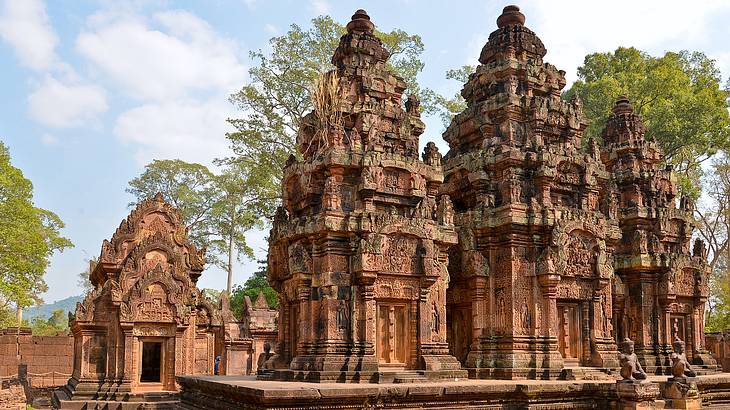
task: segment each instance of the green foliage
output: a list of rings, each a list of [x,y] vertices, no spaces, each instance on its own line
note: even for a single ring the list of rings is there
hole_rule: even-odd
[[[210,217],[211,211],[219,196],[214,174],[205,166],[193,163],[189,163],[179,160],[153,160],[140,176],[131,180],[126,191],[136,197],[136,202],[128,204],[133,206],[147,198],[151,198],[157,193],[161,193],[165,200],[175,207],[181,214],[187,227],[190,239],[199,247],[207,247],[210,234]]]
[[[10,305],[4,305],[0,307],[0,329],[5,328],[18,326],[16,311],[12,309]]]
[[[51,211],[35,207],[33,203],[32,183],[24,177],[22,171],[11,164],[9,150],[0,141],[0,308],[5,308],[11,302],[20,307],[26,307],[39,300],[39,295],[47,289],[43,276],[53,253],[72,246],[71,242],[59,233],[64,226],[60,218]]]
[[[247,243],[245,233],[252,228],[261,226],[260,216],[264,213],[259,196],[254,191],[259,185],[249,183],[249,171],[237,168],[237,164],[230,164],[220,175],[216,175],[203,165],[176,160],[155,160],[146,166],[142,175],[130,181],[127,191],[136,197],[136,203],[153,196],[158,192],[180,212],[188,230],[191,240],[199,247],[208,247],[208,262],[215,264],[228,272],[230,284],[234,260],[240,260],[244,257],[253,258],[253,251]]]
[[[230,299],[231,309],[235,316],[239,318],[242,316],[244,307],[244,297],[247,296],[254,302],[259,294],[263,292],[269,306],[273,309],[278,308],[278,296],[275,290],[269,286],[267,278],[267,264],[266,260],[259,260],[259,269],[245,282],[243,286],[239,285],[235,285],[232,290]]]
[[[205,288],[201,290],[203,294],[214,306],[219,306],[220,302],[220,297],[222,292],[218,290],[209,288]]]
[[[655,138],[665,153],[667,162],[675,166],[682,191],[695,197],[699,196],[700,163],[730,144],[730,118],[728,111],[727,92],[720,87],[721,75],[714,62],[702,53],[683,51],[678,53],[668,52],[663,57],[654,57],[634,48],[618,48],[615,52],[588,54],[583,65],[577,69],[579,78],[565,94],[568,99],[577,93],[584,101],[584,112],[590,123],[585,133],[586,137],[599,138],[618,95],[627,95],[648,127],[647,138]]]
[[[453,117],[466,109],[467,104],[459,91],[450,99],[431,90],[425,90],[426,98],[430,103],[426,111],[428,113],[434,113],[439,115],[445,127],[448,127]],[[470,75],[475,72],[476,66],[465,65],[460,68],[448,70],[446,74],[446,79],[455,80],[464,85],[468,80]]]
[[[259,50],[251,53],[251,60],[259,62],[249,70],[250,82],[239,91],[231,96],[230,100],[242,113],[241,117],[227,120],[237,130],[227,135],[235,155],[225,160],[226,164],[235,164],[238,169],[246,169],[246,178],[250,187],[254,186],[258,201],[267,202],[266,208],[271,209],[280,203],[282,168],[287,158],[295,153],[295,135],[299,128],[301,119],[312,109],[311,94],[314,83],[321,73],[332,69],[331,58],[340,38],[345,32],[345,28],[328,16],[320,16],[313,19],[311,28],[306,29],[294,24],[286,34],[270,39],[270,53]],[[424,108],[428,108],[426,93],[418,88],[416,77],[424,67],[419,55],[423,52],[423,44],[419,36],[409,34],[401,30],[394,30],[388,33],[376,32],[392,55],[388,65],[407,82],[408,92],[420,95]]]
[[[730,271],[727,263],[730,257],[730,158],[724,153],[714,158],[703,179],[703,199],[695,213],[697,222],[697,234],[704,240],[708,247],[709,259],[709,265],[711,272],[709,280],[709,295],[707,302],[706,327],[708,331],[718,331],[730,328]]]
[[[728,270],[727,257],[723,255],[719,260],[710,276],[709,283],[709,308],[706,313],[705,324],[705,332],[718,332],[730,329],[730,268]]]
[[[68,331],[68,317],[66,312],[61,309],[53,311],[51,316],[47,319],[36,317],[31,320],[30,326],[34,336],[51,336]]]

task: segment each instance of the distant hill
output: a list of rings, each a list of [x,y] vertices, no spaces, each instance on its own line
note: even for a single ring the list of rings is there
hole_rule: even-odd
[[[73,296],[52,303],[35,306],[27,308],[23,313],[23,319],[30,321],[35,317],[39,317],[46,319],[51,316],[51,314],[54,310],[61,309],[67,312],[74,312],[75,310],[76,303],[83,301],[83,296]]]

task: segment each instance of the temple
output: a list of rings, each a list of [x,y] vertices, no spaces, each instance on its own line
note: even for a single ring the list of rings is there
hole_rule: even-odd
[[[626,97],[619,97],[602,135],[601,159],[612,176],[607,196],[606,211],[610,214],[618,213],[622,237],[615,249],[613,287],[614,333],[617,340],[628,337],[635,341],[637,353],[648,370],[660,374],[670,374],[672,344],[677,339],[685,342],[687,358],[700,369],[715,370],[718,364],[705,347],[704,328],[705,303],[708,296],[708,278],[710,273],[707,263],[706,245],[699,238],[692,242],[694,204],[688,197],[680,197],[678,208],[675,197],[677,192],[671,166],[661,166],[662,154],[656,142],[645,138],[646,129]]]
[[[175,376],[211,374],[216,373],[216,356],[226,359],[218,362],[218,374],[249,374],[256,368],[252,366],[258,334],[252,333],[248,318],[242,322],[236,320],[228,308],[228,298],[223,294],[222,309],[212,304],[195,285],[204,270],[205,250],[199,250],[189,241],[180,213],[158,195],[141,202],[119,226],[110,241],[104,241],[98,261],[89,278],[94,288],[77,307],[70,324],[74,342],[73,374],[64,388],[54,393],[54,405],[60,408],[82,408],[108,402],[142,402],[155,401],[159,405],[177,402]],[[261,326],[268,326],[276,314],[259,303],[258,310],[264,310]],[[247,316],[261,317],[262,313],[251,313]]]
[[[331,60],[336,68],[322,77],[315,93],[315,110],[304,118],[296,140],[301,160],[291,156],[283,172],[283,206],[277,211],[270,237],[269,280],[281,296],[278,346],[259,378],[322,381],[391,381],[400,379],[474,377],[479,378],[608,378],[619,367],[617,346],[627,337],[635,341],[638,360],[649,373],[668,374],[672,340],[679,338],[687,343],[687,357],[704,372],[718,367],[703,345],[703,321],[708,275],[705,246],[699,240],[691,247],[693,205],[689,198],[681,198],[677,207],[675,182],[656,143],[645,138],[645,128],[626,97],[618,98],[600,141],[582,138],[586,123],[580,99],[562,100],[566,74],[543,60],[547,50],[516,6],[507,6],[481,52],[479,65],[461,91],[468,108],[455,116],[443,136],[450,148],[443,160],[434,143],[427,143],[421,160],[417,157],[418,137],[424,130],[416,97],[401,98],[406,84],[387,69],[388,52],[373,33],[374,25],[362,9],[355,13]]]
[[[388,52],[374,33],[374,25],[362,9],[356,12],[331,59],[336,68],[322,77],[315,93],[315,110],[306,116],[296,139],[301,161],[292,156],[284,169],[283,206],[277,212],[269,240],[269,281],[280,294],[279,344],[267,367],[277,369],[264,377],[319,381],[380,381],[419,377],[467,377],[457,360],[450,355],[447,342],[446,293],[449,279],[447,269],[449,247],[457,242],[453,208],[449,197],[438,192],[443,179],[440,154],[431,142],[419,159],[419,136],[424,130],[417,97],[411,95],[403,105],[402,94],[407,85],[387,68]]]

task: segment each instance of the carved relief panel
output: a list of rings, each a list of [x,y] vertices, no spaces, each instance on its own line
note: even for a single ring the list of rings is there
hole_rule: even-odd
[[[172,306],[168,301],[168,295],[163,286],[159,283],[153,283],[146,288],[142,294],[142,299],[135,304],[134,321],[153,322],[173,322]]]

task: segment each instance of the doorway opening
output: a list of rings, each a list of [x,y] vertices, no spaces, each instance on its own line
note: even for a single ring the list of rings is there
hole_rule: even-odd
[[[558,304],[557,308],[559,321],[558,338],[558,346],[566,367],[570,367],[579,366],[582,351],[581,322],[581,313],[577,303],[567,303],[565,304]]]
[[[379,364],[387,366],[404,368],[408,362],[410,348],[409,315],[408,306],[405,304],[388,304],[378,304],[377,329],[377,344],[376,348]]]
[[[161,382],[162,342],[146,342],[146,341],[142,343],[142,361],[140,382],[158,383]]]

